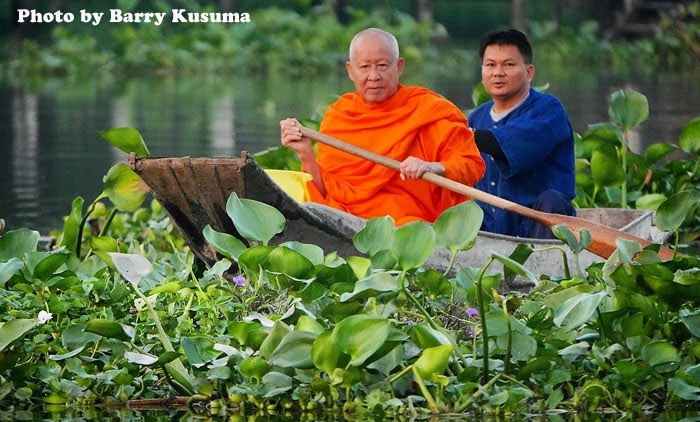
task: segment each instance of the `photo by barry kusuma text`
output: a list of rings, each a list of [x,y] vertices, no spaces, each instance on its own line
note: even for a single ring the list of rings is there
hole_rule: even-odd
[[[77,14],[78,18],[76,22],[76,14],[59,10],[51,12],[44,12],[33,9],[17,9],[17,23],[64,23],[79,22],[96,26],[104,22],[115,23],[148,23],[159,26],[167,19],[173,23],[246,23],[251,22],[251,14],[244,12],[189,12],[185,9],[173,9],[169,12],[127,12],[120,9],[111,9],[107,12],[93,12],[83,9]]]

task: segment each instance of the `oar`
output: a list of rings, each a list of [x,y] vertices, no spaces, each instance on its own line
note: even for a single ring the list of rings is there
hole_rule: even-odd
[[[606,259],[617,249],[616,238],[622,238],[637,242],[644,247],[652,244],[652,242],[625,232],[579,218],[570,216],[548,213],[532,209],[490,194],[469,186],[438,175],[427,172],[422,175],[422,179],[439,186],[505,210],[524,216],[540,223],[550,228],[555,225],[564,225],[576,233],[585,228],[590,232],[592,239],[591,243],[586,249],[599,256]],[[308,128],[302,127],[301,132],[305,136],[343,151],[379,164],[398,171],[400,162],[326,135]],[[664,260],[673,259],[674,251],[662,246],[659,251],[659,256]]]

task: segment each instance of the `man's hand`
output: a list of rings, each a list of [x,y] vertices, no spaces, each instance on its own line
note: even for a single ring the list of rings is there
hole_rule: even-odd
[[[424,173],[429,172],[442,176],[445,174],[445,167],[439,162],[427,162],[412,156],[410,156],[400,163],[400,176],[402,180],[411,179],[420,179]]]
[[[302,125],[294,118],[288,118],[280,121],[281,135],[281,141],[282,145],[294,151],[298,154],[303,170],[312,176],[313,182],[316,186],[321,194],[325,196],[326,192],[319,168],[314,155],[313,146],[310,139],[302,135],[301,131]]]
[[[299,154],[300,158],[304,158],[304,155],[313,154],[313,150],[311,140],[303,136],[301,132],[301,124],[294,118],[288,118],[280,121],[281,133],[281,141],[282,145],[293,150]]]

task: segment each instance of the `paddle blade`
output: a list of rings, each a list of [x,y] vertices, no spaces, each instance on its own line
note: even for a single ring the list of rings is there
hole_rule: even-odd
[[[550,217],[556,220],[555,224],[561,224],[568,227],[580,237],[579,231],[584,228],[590,232],[591,238],[591,243],[585,248],[589,251],[603,258],[607,259],[617,248],[616,239],[621,238],[639,243],[643,248],[653,244],[652,242],[634,235],[596,223],[571,216],[557,215],[552,214]],[[671,260],[674,256],[674,251],[667,247],[661,246],[658,252],[659,256],[662,260]]]

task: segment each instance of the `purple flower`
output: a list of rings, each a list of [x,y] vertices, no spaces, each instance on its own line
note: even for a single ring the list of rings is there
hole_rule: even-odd
[[[466,328],[466,332],[469,336],[473,335],[473,330],[471,326],[467,326]]]
[[[466,310],[466,314],[469,316],[473,317],[478,315],[479,313],[477,309],[473,308],[469,308]]]
[[[409,327],[410,326],[414,325],[414,321],[412,320],[407,320],[406,323]]]
[[[233,277],[232,281],[237,287],[241,287],[245,285],[246,280],[244,276],[240,275],[236,275],[238,276]]]

